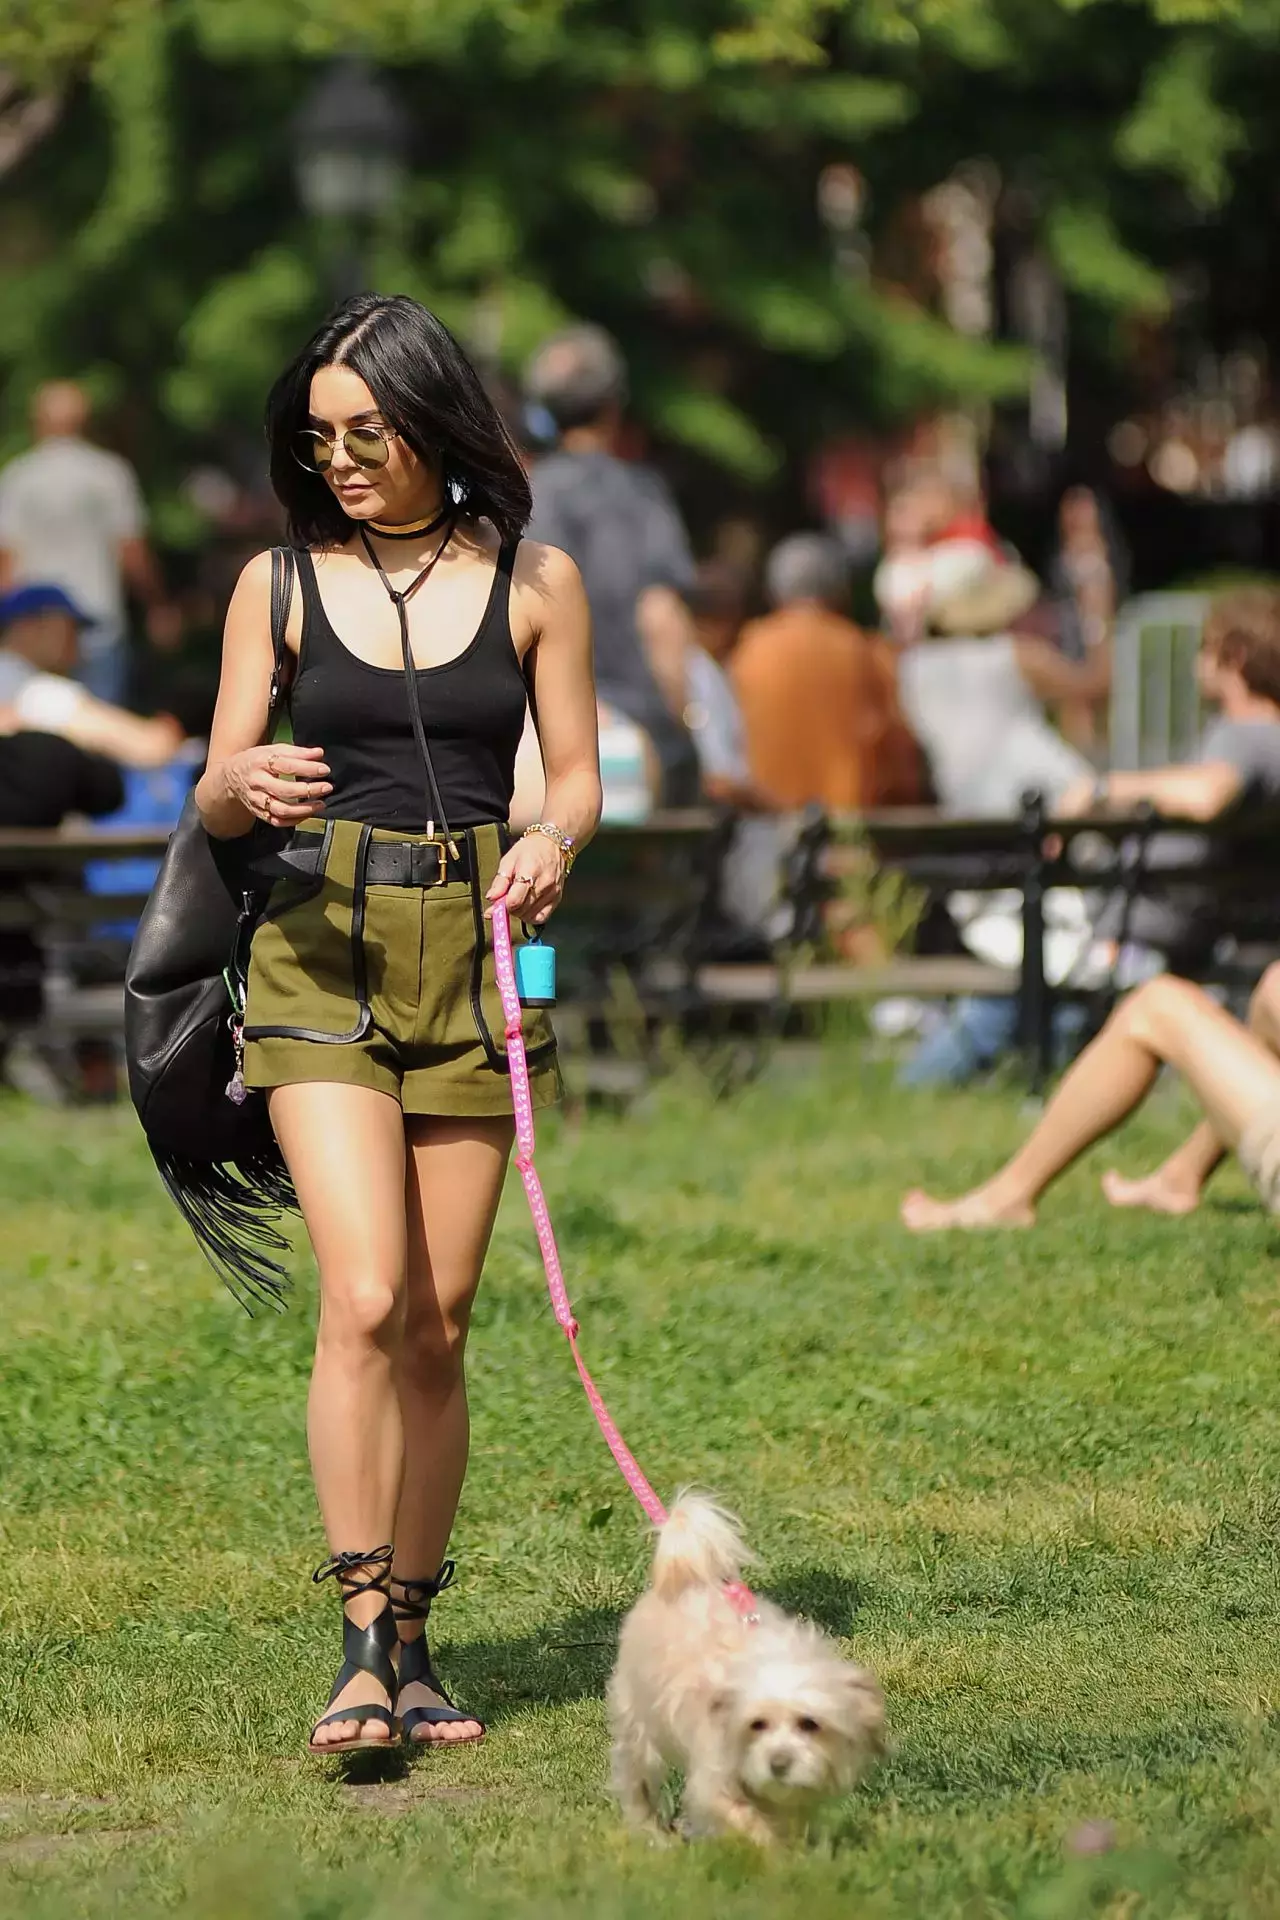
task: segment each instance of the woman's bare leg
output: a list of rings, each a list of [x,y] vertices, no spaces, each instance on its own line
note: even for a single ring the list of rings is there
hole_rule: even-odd
[[[405,1435],[406,1469],[395,1534],[395,1574],[410,1581],[433,1577],[444,1558],[467,1465],[469,1428],[464,1359],[470,1315],[499,1203],[513,1136],[513,1122],[506,1119],[419,1119],[409,1122],[409,1152],[406,1179],[409,1243],[406,1329],[397,1369],[397,1383]],[[482,1731],[478,1722],[462,1721],[415,1727],[413,1738],[444,1742],[475,1737]],[[412,1683],[400,1695],[403,1710],[440,1704],[426,1685]],[[400,1637],[405,1641],[423,1632],[422,1622],[400,1622]]]
[[[1117,1007],[1101,1032],[1071,1067],[1030,1138],[990,1182],[953,1202],[940,1202],[917,1190],[906,1195],[902,1209],[903,1222],[913,1230],[1033,1224],[1035,1203],[1047,1186],[1091,1144],[1108,1133],[1142,1102],[1163,1062],[1181,1071],[1200,1101],[1218,1139],[1233,1149],[1249,1119],[1265,1105],[1280,1101],[1280,1064],[1255,1037],[1193,984],[1165,976],[1144,984]]]
[[[394,1372],[404,1332],[406,1296],[405,1132],[399,1102],[371,1089],[327,1083],[285,1086],[270,1095],[271,1120],[295,1184],[320,1273],[320,1316],[308,1407],[308,1440],[317,1494],[330,1547],[334,1553],[371,1551],[392,1540],[404,1466],[404,1431]],[[361,1674],[339,1696],[341,1704],[387,1704],[376,1677]],[[386,1603],[371,1592],[351,1599],[346,1610],[358,1625],[369,1625]],[[315,1734],[317,1745],[354,1738],[361,1730],[354,1721],[333,1723]],[[387,1727],[370,1720],[361,1729],[365,1738],[390,1737]]]
[[[1102,1189],[1109,1202],[1116,1207],[1140,1208],[1180,1216],[1196,1209],[1208,1180],[1228,1153],[1213,1127],[1204,1120],[1162,1165],[1146,1176],[1128,1180],[1112,1169],[1102,1175]],[[1280,965],[1273,965],[1263,976],[1250,999],[1248,1027],[1271,1053],[1280,1059]]]

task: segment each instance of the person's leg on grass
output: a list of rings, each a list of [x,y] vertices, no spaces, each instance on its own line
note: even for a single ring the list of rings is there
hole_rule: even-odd
[[[1220,1139],[1233,1149],[1253,1115],[1280,1101],[1280,1064],[1252,1034],[1194,985],[1163,975],[1138,989],[1117,1007],[1100,1033],[1071,1067],[1027,1142],[990,1181],[953,1202],[941,1202],[916,1189],[904,1198],[903,1223],[916,1232],[961,1227],[1031,1225],[1039,1195],[1090,1145],[1111,1131],[1143,1101],[1162,1063],[1171,1064],[1186,1077]]]
[[[1145,1176],[1129,1180],[1113,1169],[1104,1173],[1101,1184],[1105,1196],[1112,1205],[1123,1208],[1140,1208],[1178,1216],[1194,1211],[1211,1176],[1227,1155],[1227,1150],[1208,1121],[1201,1121],[1187,1138],[1157,1169]],[[1273,964],[1265,973],[1251,996],[1248,1019],[1250,1029],[1275,1057],[1280,1058],[1280,964]]]
[[[505,1117],[489,1119],[416,1118],[408,1121],[407,1210],[409,1227],[406,1326],[396,1374],[405,1435],[406,1466],[395,1536],[394,1590],[400,1612],[399,1631],[403,1645],[422,1637],[427,1621],[414,1615],[415,1586],[433,1581],[444,1559],[467,1464],[469,1428],[464,1359],[470,1316],[500,1199],[514,1131],[513,1122]],[[415,1717],[408,1736],[416,1742],[473,1740],[484,1732],[480,1722],[468,1718],[427,1720]],[[399,1699],[401,1715],[442,1707],[440,1696],[422,1679],[405,1682]]]
[[[283,1086],[270,1093],[270,1116],[296,1188],[320,1275],[320,1314],[307,1417],[308,1444],[324,1527],[332,1553],[370,1553],[392,1541],[404,1467],[404,1435],[395,1371],[405,1326],[406,1286],[405,1133],[400,1103],[386,1094],[362,1087],[326,1083]],[[390,1737],[390,1728],[372,1720],[335,1722],[315,1732],[316,1745]],[[334,1705],[389,1704],[376,1675],[362,1673],[348,1683]],[[371,1591],[345,1600],[347,1617],[365,1628],[387,1607],[386,1595]]]

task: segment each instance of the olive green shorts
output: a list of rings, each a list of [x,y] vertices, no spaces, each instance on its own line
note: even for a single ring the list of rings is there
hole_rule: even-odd
[[[284,854],[287,877],[275,881],[267,911],[253,936],[246,994],[244,1074],[248,1086],[262,1090],[295,1083],[334,1082],[369,1087],[398,1099],[405,1113],[462,1117],[510,1114],[512,1097],[489,922],[484,918],[484,897],[503,852],[503,835],[494,825],[459,833],[471,878],[449,878],[442,884],[376,884],[375,843],[430,845],[426,836],[368,829],[347,821],[310,821],[302,824],[290,847],[315,872],[298,874]],[[546,1012],[525,1010],[523,1024],[534,1106],[551,1105],[562,1092],[553,1033]],[[416,883],[438,872],[434,846],[431,853],[412,857]],[[375,881],[365,879],[373,858]]]

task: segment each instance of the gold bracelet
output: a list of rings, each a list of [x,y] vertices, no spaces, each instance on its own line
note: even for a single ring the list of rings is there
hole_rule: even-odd
[[[573,840],[560,828],[552,822],[536,821],[524,830],[522,837],[537,834],[549,838],[558,846],[565,864],[564,870],[566,880],[571,872],[576,856]]]

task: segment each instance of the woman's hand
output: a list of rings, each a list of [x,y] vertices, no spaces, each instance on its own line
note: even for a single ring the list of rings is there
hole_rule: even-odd
[[[548,919],[560,902],[565,882],[565,860],[561,849],[549,835],[529,833],[520,839],[503,858],[486,896],[492,904],[504,899],[511,916],[529,924],[541,926]]]
[[[332,789],[322,748],[282,745],[253,747],[229,757],[220,769],[225,792],[258,819],[275,826],[291,825],[320,814]]]

